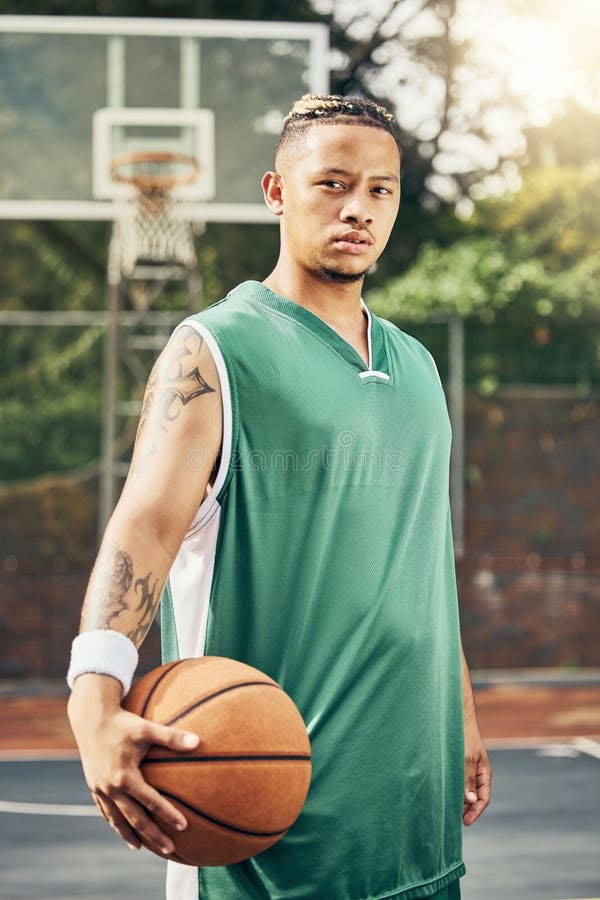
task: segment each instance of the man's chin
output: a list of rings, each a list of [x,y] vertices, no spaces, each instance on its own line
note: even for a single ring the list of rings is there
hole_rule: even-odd
[[[323,277],[328,281],[339,284],[349,284],[358,282],[364,279],[369,269],[356,272],[350,272],[335,268],[323,265],[321,265],[320,270]]]

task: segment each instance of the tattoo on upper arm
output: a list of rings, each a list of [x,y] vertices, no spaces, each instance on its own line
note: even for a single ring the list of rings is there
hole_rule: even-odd
[[[148,420],[151,408],[152,408],[155,398],[156,386],[158,379],[157,365],[155,363],[148,380],[144,397],[138,426],[136,440],[142,432]]]
[[[175,338],[172,353],[167,357],[165,367],[159,369],[159,364],[155,365],[148,381],[138,428],[138,438],[146,424],[152,411],[156,411],[155,422],[161,430],[166,431],[168,424],[178,418],[183,407],[198,397],[215,392],[215,388],[208,383],[200,371],[196,361],[205,340],[197,333],[190,328],[184,328]],[[159,370],[163,374],[159,385]]]
[[[153,620],[160,596],[157,589],[161,580],[150,572],[144,577],[134,578],[134,570],[132,558],[128,553],[113,546],[99,560],[94,574],[92,591],[87,595],[82,614],[81,630],[88,630],[96,628],[105,629],[113,627],[112,623],[123,613],[128,613],[135,619],[130,630],[124,632],[137,647],[142,642]],[[126,598],[133,584],[133,592],[140,599],[136,606],[130,605]]]
[[[184,330],[181,336],[181,343],[177,354],[169,360],[169,365],[167,375],[170,385],[164,392],[162,400],[162,411],[165,421],[171,421],[178,417],[182,407],[194,399],[207,393],[213,393],[214,389],[205,380],[194,362],[197,358],[205,340],[195,331],[188,332]]]

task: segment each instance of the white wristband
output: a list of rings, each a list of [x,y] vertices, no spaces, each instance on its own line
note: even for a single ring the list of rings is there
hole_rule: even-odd
[[[70,666],[67,676],[67,684],[72,689],[76,678],[81,674],[90,673],[109,675],[121,682],[123,697],[128,693],[138,662],[138,652],[132,641],[120,632],[107,629],[82,632],[72,642]]]

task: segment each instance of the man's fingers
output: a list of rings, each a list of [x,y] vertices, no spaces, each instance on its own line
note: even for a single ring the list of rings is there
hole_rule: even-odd
[[[473,803],[477,801],[476,767],[476,761],[467,759],[465,763],[465,800],[469,803]]]
[[[99,791],[102,801],[106,798],[112,803],[108,810],[110,823],[127,842],[139,844],[139,840],[154,851],[169,856],[174,851],[174,845],[170,837],[162,831],[155,818],[159,818],[177,830],[184,830],[187,825],[187,821],[182,813],[156,790],[147,783],[139,770],[129,773],[105,791]]]
[[[101,795],[94,792],[92,795],[95,802],[105,819],[128,845],[133,850],[139,850],[142,845],[140,840],[131,827],[117,806],[110,798]]]
[[[92,774],[86,777],[96,803],[103,815],[119,835],[135,850],[143,845],[163,856],[170,856],[174,850],[174,842],[161,828],[160,823],[182,832],[187,826],[187,820],[181,811],[145,781],[139,766],[149,747],[153,745],[164,746],[176,752],[190,752],[198,745],[199,739],[196,734],[146,720],[122,710],[123,732],[125,736],[118,768],[113,765],[111,776],[107,777]]]
[[[92,797],[97,807],[104,818],[109,822],[108,817],[103,805],[98,795],[92,791]]]
[[[473,804],[465,804],[463,811],[463,822],[465,826],[470,826],[479,818],[487,806],[487,802],[483,801],[478,801]]]
[[[486,759],[479,762],[476,773],[476,800],[484,802],[484,808],[489,804],[491,797],[491,793],[492,773],[489,761]]]
[[[124,831],[129,835],[128,844],[132,843],[131,836],[137,843],[141,842],[154,852],[164,856],[169,856],[174,850],[173,841],[162,831],[158,825],[140,804],[133,800],[131,796],[121,793],[114,798],[115,805],[119,807],[115,824],[111,822],[122,837]]]
[[[138,740],[150,744],[158,744],[169,748],[176,751],[194,750],[198,745],[200,740],[198,736],[192,732],[182,730],[144,720],[140,725],[139,737]]]
[[[475,803],[465,802],[463,809],[463,823],[467,826],[472,825],[481,815],[490,803],[490,786],[488,782],[478,788],[478,798]]]
[[[144,780],[141,774],[138,778],[132,779],[126,793],[141,807],[148,811],[152,817],[158,817],[179,831],[183,831],[187,826],[187,821],[184,815],[170,802]],[[163,838],[167,837],[160,832]],[[134,825],[138,831],[140,830]]]
[[[489,779],[484,780],[480,778],[477,784],[477,799],[485,801],[486,805],[488,805],[490,801],[491,795],[491,783]]]
[[[463,807],[463,823],[467,826],[472,825],[481,815],[490,803],[491,795],[491,780],[492,776],[490,762],[486,759],[479,761],[472,774],[470,768],[467,763],[465,782],[465,801]]]

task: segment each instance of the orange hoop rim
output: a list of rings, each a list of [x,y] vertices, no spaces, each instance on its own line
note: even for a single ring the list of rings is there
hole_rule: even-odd
[[[176,152],[160,151],[138,151],[121,155],[112,159],[109,166],[109,170],[111,177],[114,182],[133,185],[143,192],[150,191],[167,191],[176,187],[192,183],[198,179],[201,171],[200,163],[194,156]],[[137,173],[127,174],[119,170],[131,165],[140,165],[147,163],[175,163],[190,166],[190,171],[182,174],[162,174],[152,175]]]

